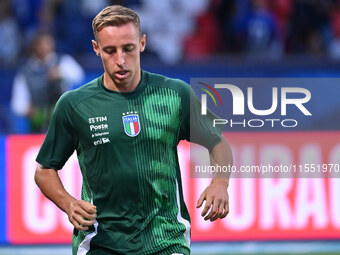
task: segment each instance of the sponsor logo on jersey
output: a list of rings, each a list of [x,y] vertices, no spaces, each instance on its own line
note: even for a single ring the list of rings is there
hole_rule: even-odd
[[[89,123],[92,124],[96,123],[101,122],[107,121],[107,116],[100,116],[98,117],[92,117],[88,119]]]
[[[137,136],[139,134],[140,130],[140,123],[139,118],[137,112],[126,112],[128,113],[123,113],[122,119],[123,121],[124,130],[127,135],[131,137]]]
[[[91,136],[93,143],[95,146],[104,144],[111,143],[110,139],[106,137],[101,137],[103,136],[107,136],[110,134],[108,130],[109,130],[108,117],[106,116],[99,116],[95,117],[92,117],[88,118],[89,128],[91,132]]]
[[[109,138],[101,138],[98,140],[94,141],[93,145],[94,144],[96,147],[98,145],[110,143],[110,142]]]

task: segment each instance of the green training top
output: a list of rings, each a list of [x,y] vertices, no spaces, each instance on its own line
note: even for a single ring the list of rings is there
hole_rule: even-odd
[[[179,165],[177,155],[177,145],[181,139],[190,140],[190,98],[191,90],[189,85],[182,81],[142,71],[142,78],[136,90],[129,93],[121,93],[109,90],[104,86],[102,76],[75,90],[67,92],[60,98],[56,106],[50,126],[37,158],[37,162],[49,168],[60,170],[76,149],[83,178],[82,199],[93,203],[97,208],[96,224],[87,231],[74,230],[73,239],[73,254],[149,254],[168,255],[174,253],[190,254],[190,218],[183,199]],[[212,121],[196,120],[194,133],[210,138],[200,142],[211,151],[221,138],[221,134],[212,127]],[[197,117],[199,113],[199,102],[195,96],[191,104],[197,104]]]

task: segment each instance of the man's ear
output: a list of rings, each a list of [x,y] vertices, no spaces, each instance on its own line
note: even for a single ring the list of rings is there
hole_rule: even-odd
[[[143,34],[141,37],[140,45],[141,44],[140,52],[143,52],[145,50],[146,44],[146,34]]]
[[[96,41],[94,40],[92,40],[93,49],[97,56],[101,56],[100,55],[99,47]]]

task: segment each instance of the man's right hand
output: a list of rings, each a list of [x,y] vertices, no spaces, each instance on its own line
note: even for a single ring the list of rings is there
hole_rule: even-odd
[[[77,230],[81,230],[85,231],[89,229],[88,225],[89,226],[94,225],[96,217],[97,217],[97,212],[96,207],[92,204],[86,201],[82,200],[75,200],[70,203],[69,209],[67,212],[69,220]]]

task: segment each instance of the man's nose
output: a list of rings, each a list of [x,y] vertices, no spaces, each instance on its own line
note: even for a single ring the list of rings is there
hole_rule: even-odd
[[[117,52],[117,57],[116,61],[117,65],[122,66],[125,64],[125,53],[123,51],[119,50]]]

